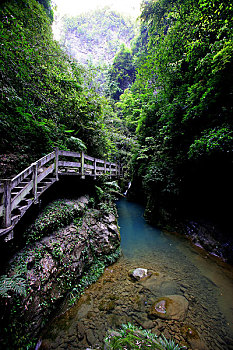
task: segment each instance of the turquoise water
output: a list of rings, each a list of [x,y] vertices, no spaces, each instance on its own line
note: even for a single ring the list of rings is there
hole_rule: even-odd
[[[127,201],[125,198],[117,202],[117,208],[119,217],[118,219],[118,223],[120,227],[121,237],[121,245],[124,256],[128,258],[137,258],[138,254],[141,256],[158,251],[170,250],[171,245],[175,242],[175,240],[169,239],[158,229],[147,224],[143,216],[144,208],[140,205],[136,203]]]
[[[189,241],[181,236],[165,233],[154,227],[146,223],[143,217],[144,207],[138,204],[124,199],[117,202],[117,206],[119,217],[118,221],[120,228],[122,242],[121,243],[124,259],[141,267],[149,268],[164,273],[167,280],[174,286],[160,291],[169,294],[183,294],[190,302],[190,322],[194,322],[201,332],[202,327],[207,338],[211,338],[215,331],[221,339],[227,338],[231,344],[233,333],[233,268],[208,254],[199,248],[191,245]]]

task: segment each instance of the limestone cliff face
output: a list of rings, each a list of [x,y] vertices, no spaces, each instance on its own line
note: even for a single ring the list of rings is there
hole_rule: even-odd
[[[117,52],[123,44],[129,47],[136,34],[137,26],[136,22],[106,7],[98,10],[92,11],[76,17],[64,17],[62,20],[63,24],[60,42],[64,45],[69,54],[81,64],[87,64],[89,61],[95,64],[111,64]]]
[[[20,305],[17,309],[16,315],[19,319],[21,324],[25,322],[28,333],[36,335],[40,329],[43,322],[49,315],[54,308],[63,300],[65,296],[78,282],[84,274],[86,275],[93,262],[104,256],[109,256],[116,251],[120,244],[120,236],[115,215],[92,209],[86,209],[82,220],[78,219],[73,223],[67,227],[52,233],[33,245],[26,251],[19,253],[20,259],[20,265],[25,267],[25,277],[27,288],[27,294],[23,298],[21,295]],[[8,309],[12,308],[14,296],[6,301],[5,317]],[[13,270],[9,273],[14,274]]]

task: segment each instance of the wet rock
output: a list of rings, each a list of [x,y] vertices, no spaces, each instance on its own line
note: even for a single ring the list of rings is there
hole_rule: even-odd
[[[90,345],[94,345],[96,341],[93,331],[90,329],[89,328],[86,332],[86,334],[87,340]]]
[[[79,340],[83,340],[85,335],[85,328],[81,322],[78,322],[76,326],[77,334]]]
[[[199,335],[196,329],[190,325],[185,325],[181,328],[181,332],[184,338],[188,343],[191,347],[192,349],[199,350],[208,350],[208,348],[204,342]]]
[[[162,331],[164,328],[165,330],[166,325],[162,320],[158,319],[156,321],[156,328],[157,328]]]
[[[99,310],[102,311],[107,311],[107,312],[112,310],[114,309],[116,305],[115,301],[110,299],[111,300],[102,300],[102,301],[99,306]]]
[[[152,329],[154,327],[154,323],[150,320],[148,320],[146,321],[142,324],[142,327],[145,329]]]
[[[153,304],[150,310],[149,315],[152,317],[159,317],[163,319],[170,319],[174,320],[183,321],[186,317],[188,309],[188,303],[187,299],[182,296],[178,295],[171,295],[163,297],[162,297],[156,300]]]
[[[133,280],[138,281],[146,278],[150,276],[151,276],[151,272],[150,274],[147,269],[141,268],[137,268],[133,270],[131,270],[129,271],[129,275]]]
[[[160,294],[161,295],[159,292],[161,286],[164,281],[164,277],[162,274],[158,273],[152,273],[152,274],[149,279],[144,279],[139,282],[143,287],[147,289],[156,296]]]
[[[160,286],[159,289],[160,296],[161,295],[174,295],[178,293],[179,293],[179,288],[176,282],[172,281],[163,281]]]
[[[61,300],[65,295],[69,287],[66,283],[67,277],[69,277],[69,284],[74,283],[77,279],[81,277],[86,267],[92,263],[94,255],[112,254],[120,244],[120,238],[115,216],[111,214],[104,216],[95,210],[88,210],[83,218],[82,227],[78,227],[72,224],[63,229],[50,233],[50,236],[44,238],[29,249],[25,255],[25,266],[27,266],[27,282],[30,287],[30,292],[23,302],[22,308],[26,310],[25,315],[25,319],[30,326],[33,332],[39,329],[43,318],[49,315],[50,310],[49,306]],[[87,313],[91,310],[91,306],[86,304],[78,310],[79,319],[86,317]],[[87,197],[82,197],[77,204],[86,206],[88,202]],[[111,301],[107,308],[109,310],[113,310],[115,302]]]

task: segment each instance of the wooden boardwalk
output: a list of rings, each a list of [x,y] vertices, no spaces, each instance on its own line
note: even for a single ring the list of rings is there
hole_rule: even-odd
[[[121,173],[119,165],[86,155],[82,152],[78,153],[56,149],[56,150],[38,160],[12,179],[8,179],[0,180],[0,236],[4,236],[5,240],[13,239],[13,230],[15,226],[32,204],[38,203],[38,198],[54,183],[59,180],[59,176],[64,175],[75,176],[75,175],[85,179],[85,176],[91,176],[95,179],[104,174],[110,178],[115,177],[120,177]]]

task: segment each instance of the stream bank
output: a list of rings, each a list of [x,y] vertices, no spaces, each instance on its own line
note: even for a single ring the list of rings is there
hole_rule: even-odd
[[[211,208],[204,207],[205,204],[201,202],[201,198],[197,199],[191,198],[185,202],[184,200],[151,192],[147,193],[140,178],[135,175],[131,186],[127,194],[128,199],[136,202],[141,203],[145,206],[144,216],[147,222],[161,229],[169,232],[173,232],[181,234],[190,240],[193,244],[218,257],[224,261],[233,265],[233,241],[229,209],[225,213],[223,208],[216,214],[217,202],[215,211],[211,212]]]
[[[41,349],[45,350],[54,349],[77,349],[81,350],[92,349],[103,349],[103,340],[109,329],[118,330],[122,325],[129,322],[134,325],[150,331],[159,336],[164,334],[167,339],[173,338],[178,345],[184,345],[188,349],[197,350],[233,350],[232,310],[233,274],[232,266],[220,262],[204,251],[192,246],[187,239],[163,232],[147,224],[143,217],[144,207],[123,199],[117,203],[121,236],[121,246],[123,254],[118,261],[106,269],[102,277],[86,290],[85,294],[70,310],[54,319],[41,335]],[[132,279],[132,270],[142,268],[148,271],[148,275],[141,279]],[[166,300],[175,307],[159,315],[151,311],[156,307],[163,311],[164,305]]]
[[[28,232],[32,238],[37,234],[41,238],[34,243],[30,243],[13,258],[9,265],[5,275],[1,279],[1,327],[6,333],[1,335],[0,344],[6,349],[25,348],[34,344],[36,336],[53,312],[58,310],[65,301],[65,309],[76,300],[87,286],[97,279],[104,272],[104,267],[114,262],[119,255],[120,236],[115,215],[106,210],[98,210],[89,208],[89,201],[88,196],[83,196],[76,200],[61,200],[59,212],[45,212]],[[62,228],[57,225],[58,219],[69,224]],[[57,227],[52,231],[47,228]],[[59,205],[56,202],[53,209]],[[68,220],[69,214],[73,220]]]

